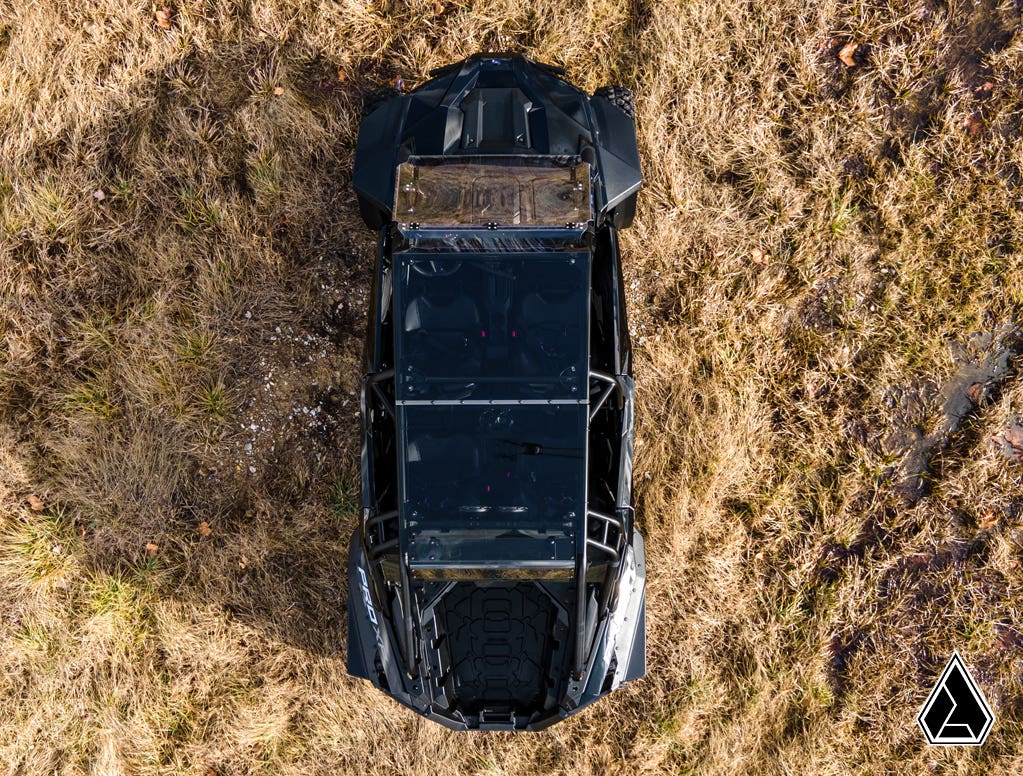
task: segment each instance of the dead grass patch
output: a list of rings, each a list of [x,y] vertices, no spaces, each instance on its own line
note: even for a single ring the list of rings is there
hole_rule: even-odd
[[[179,2],[162,30],[149,7],[103,1],[0,3],[0,761],[10,773],[561,773],[1018,772],[1022,751],[1023,469],[989,440],[1023,415],[1018,352],[927,462],[927,489],[909,506],[895,490],[905,453],[886,444],[897,424],[935,435],[942,416],[923,386],[948,385],[971,338],[1020,325],[1023,300],[1022,68],[1019,8],[1009,3],[582,3],[402,0],[326,4]],[[345,544],[356,519],[350,486],[357,474],[357,377],[374,238],[362,228],[348,184],[363,93],[480,51],[507,49],[559,64],[586,89],[621,81],[634,87],[645,182],[635,227],[624,234],[639,393],[636,485],[649,571],[649,677],[577,717],[538,736],[455,736],[419,719],[344,673]],[[928,749],[912,721],[951,649],[958,647],[996,708],[990,741],[977,751]],[[849,41],[859,42],[851,68],[836,56]],[[919,412],[900,404],[908,394],[925,396]],[[44,512],[25,506],[30,493],[45,501]]]

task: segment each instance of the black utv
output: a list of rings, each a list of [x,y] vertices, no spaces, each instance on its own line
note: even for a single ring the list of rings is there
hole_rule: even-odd
[[[380,236],[362,384],[362,517],[350,546],[348,668],[409,708],[454,729],[535,730],[553,724],[645,672],[645,572],[643,544],[631,504],[634,387],[617,232],[631,223],[641,179],[630,92],[618,86],[587,95],[558,77],[565,71],[515,55],[483,54],[432,72],[432,79],[409,93],[371,94],[359,132],[353,178],[362,217]]]

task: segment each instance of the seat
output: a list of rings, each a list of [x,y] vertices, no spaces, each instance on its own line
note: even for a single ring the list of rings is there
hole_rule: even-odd
[[[438,515],[435,510],[440,509],[455,510],[457,506],[475,498],[475,492],[468,492],[479,479],[481,464],[481,453],[477,439],[468,434],[438,435],[423,432],[408,442],[406,453],[409,480],[406,486],[407,490],[432,517],[434,522],[438,519],[450,518],[450,515]]]
[[[407,356],[417,362],[415,366],[427,373],[442,376],[472,374],[480,369],[484,336],[479,308],[471,296],[464,292],[444,291],[422,293],[412,299],[406,307],[403,328],[407,335]]]
[[[575,290],[570,288],[552,288],[533,291],[523,296],[516,307],[513,326],[515,332],[516,348],[515,359],[525,375],[555,375],[575,363],[579,354],[579,345],[577,333],[579,313]]]

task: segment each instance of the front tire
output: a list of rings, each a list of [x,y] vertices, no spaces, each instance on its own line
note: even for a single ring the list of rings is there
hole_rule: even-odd
[[[630,118],[634,118],[634,99],[632,91],[626,87],[622,86],[605,86],[599,88],[594,92],[594,96],[605,99],[620,109]]]
[[[628,198],[613,209],[612,222],[615,228],[619,230],[627,228],[632,225],[635,216],[637,199],[637,194],[633,194]]]
[[[362,117],[364,118],[393,98],[401,96],[401,91],[394,87],[384,87],[370,90],[364,95],[363,104]]]

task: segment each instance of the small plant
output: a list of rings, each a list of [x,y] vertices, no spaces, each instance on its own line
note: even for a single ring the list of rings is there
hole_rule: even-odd
[[[189,331],[184,338],[179,351],[182,359],[187,363],[200,367],[204,366],[209,362],[214,350],[214,339],[212,334],[206,331]]]
[[[12,634],[22,649],[31,652],[46,654],[52,650],[57,642],[52,633],[42,626],[27,621],[14,629]]]
[[[115,323],[112,315],[108,311],[100,310],[97,315],[81,320],[78,326],[83,341],[100,352],[108,353],[114,350],[116,343],[116,339],[113,331]]]
[[[17,565],[22,578],[33,584],[43,581],[68,569],[78,545],[78,537],[65,511],[58,506],[41,513],[31,513],[23,519],[13,523],[11,528],[3,537],[4,552],[0,556],[0,563]]]
[[[63,410],[74,413],[90,414],[103,419],[112,419],[120,416],[120,410],[113,401],[109,392],[105,386],[95,381],[83,381],[79,386],[65,394],[61,402]]]
[[[27,197],[26,206],[33,225],[44,233],[52,236],[68,231],[74,221],[71,203],[68,198],[58,185],[50,182],[42,182],[33,187]]]
[[[222,381],[218,380],[201,389],[199,393],[199,403],[204,413],[211,418],[221,420],[227,416],[229,407],[229,401],[228,392]]]
[[[109,183],[108,199],[112,199],[122,205],[134,208],[139,204],[139,200],[130,180],[119,176]]]
[[[110,576],[105,575],[93,581],[89,588],[89,608],[94,615],[103,615],[115,613],[121,614],[127,619],[132,613],[137,597],[137,590],[119,576],[115,575]]]
[[[829,225],[831,232],[837,236],[847,233],[854,218],[856,213],[855,208],[850,201],[848,194],[841,196],[836,194],[831,197],[831,214]]]
[[[205,194],[197,189],[188,186],[180,193],[179,198],[182,211],[178,222],[188,231],[193,231],[203,226],[214,226],[220,222],[220,215],[216,206],[208,202]]]
[[[357,509],[359,502],[359,488],[357,483],[353,478],[346,476],[338,480],[332,485],[330,493],[330,509],[337,518],[347,517]]]
[[[248,181],[260,202],[266,204],[274,204],[281,198],[281,162],[277,154],[266,156],[262,156],[248,168]]]

